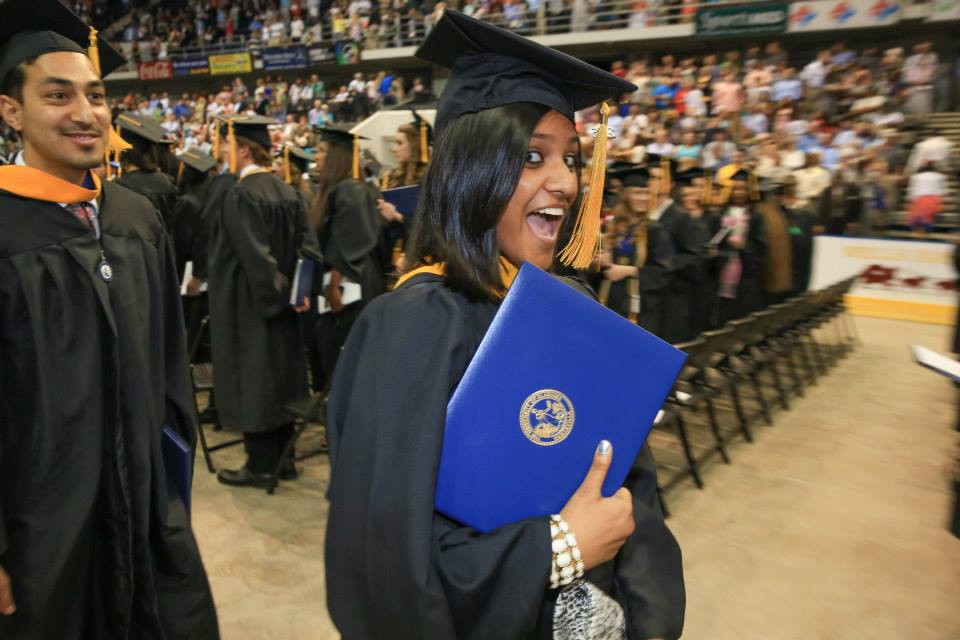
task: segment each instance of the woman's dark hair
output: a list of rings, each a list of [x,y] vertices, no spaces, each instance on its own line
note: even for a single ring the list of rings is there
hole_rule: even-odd
[[[137,136],[131,136],[128,141],[133,147],[124,152],[123,157],[123,161],[128,164],[135,166],[140,170],[148,172],[153,172],[158,170],[158,156],[157,151],[152,143]]]
[[[319,229],[325,212],[327,196],[342,181],[352,177],[353,155],[352,149],[338,144],[328,143],[328,147],[323,168],[319,173],[316,180],[317,186],[315,190],[316,196],[310,211],[310,221],[314,229]]]
[[[435,262],[446,263],[446,285],[474,299],[488,299],[504,290],[499,268],[499,248],[496,237],[496,227],[516,187],[525,164],[530,141],[537,123],[548,111],[547,107],[530,103],[516,103],[461,116],[449,123],[439,135],[431,162],[423,182],[421,199],[416,214],[408,253],[412,263],[420,265]]]

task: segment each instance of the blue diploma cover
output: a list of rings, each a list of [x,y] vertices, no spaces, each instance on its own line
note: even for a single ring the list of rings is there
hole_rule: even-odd
[[[448,405],[435,500],[435,510],[482,533],[516,521],[559,512],[584,479],[599,441],[606,439],[613,443],[613,459],[602,490],[604,497],[614,494],[622,485],[686,358],[685,354],[558,279],[529,264],[524,264]]]

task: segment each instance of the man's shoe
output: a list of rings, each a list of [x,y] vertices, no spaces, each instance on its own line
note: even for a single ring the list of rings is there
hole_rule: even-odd
[[[268,487],[270,483],[270,474],[255,473],[251,471],[245,466],[235,470],[227,469],[223,469],[218,472],[218,481],[224,485],[242,487],[246,486],[262,488]]]

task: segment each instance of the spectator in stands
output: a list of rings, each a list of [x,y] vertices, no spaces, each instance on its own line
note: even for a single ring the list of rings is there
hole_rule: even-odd
[[[932,51],[932,43],[924,42],[913,46],[913,54],[905,60],[902,71],[902,80],[908,87],[907,101],[903,110],[909,115],[923,115],[931,113],[933,109],[933,83],[939,59],[936,53]]]
[[[906,166],[906,174],[910,175],[918,171],[925,165],[929,165],[944,172],[950,172],[951,166],[955,161],[953,143],[943,135],[936,135],[927,138],[914,146]]]
[[[831,186],[832,180],[830,172],[821,165],[819,153],[812,151],[806,155],[806,163],[804,168],[793,171],[793,176],[796,182],[795,192],[800,205],[813,209],[817,208],[821,196],[827,188]],[[781,153],[781,162],[784,157]]]
[[[801,81],[795,75],[795,70],[791,67],[785,67],[777,80],[773,84],[771,97],[774,103],[790,102],[791,103],[800,101],[803,96],[803,86]]]
[[[664,157],[673,158],[675,153],[675,147],[669,139],[669,134],[665,128],[659,128],[654,135],[654,141],[646,146],[646,154],[653,154]]]
[[[792,171],[798,170],[807,166],[807,160],[804,152],[796,147],[796,141],[794,137],[789,135],[783,135],[780,140],[780,164]]]
[[[743,126],[754,136],[762,134],[769,133],[769,117],[765,114],[763,105],[758,103],[753,105],[750,109],[749,115],[745,116],[742,120]]]
[[[713,83],[712,87],[713,115],[728,115],[739,114],[743,100],[743,90],[741,84],[735,80],[734,76],[729,70],[722,74],[721,78]]]
[[[736,151],[736,145],[727,139],[727,134],[726,130],[720,129],[713,134],[713,140],[704,146],[703,151],[703,164],[704,168],[716,171],[729,163]]]
[[[946,178],[935,166],[932,162],[925,161],[920,164],[917,172],[910,177],[907,197],[910,202],[907,222],[914,232],[927,232],[932,229],[936,215],[942,211],[942,199],[946,192]]]

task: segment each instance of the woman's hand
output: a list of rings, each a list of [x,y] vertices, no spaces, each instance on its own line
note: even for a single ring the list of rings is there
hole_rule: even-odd
[[[576,537],[585,569],[589,570],[614,558],[621,547],[634,530],[633,507],[631,495],[628,489],[622,488],[609,498],[604,498],[600,492],[612,459],[612,445],[604,439],[597,448],[592,465],[580,486],[564,507],[560,515],[569,525]]]
[[[17,610],[14,602],[10,579],[1,566],[0,568],[0,615],[12,615]]]
[[[609,265],[604,272],[604,278],[613,282],[617,282],[628,278],[639,277],[638,270],[635,266],[625,265]]]
[[[386,223],[397,223],[403,221],[403,217],[392,203],[387,202],[383,199],[377,199],[377,209],[382,219]]]

